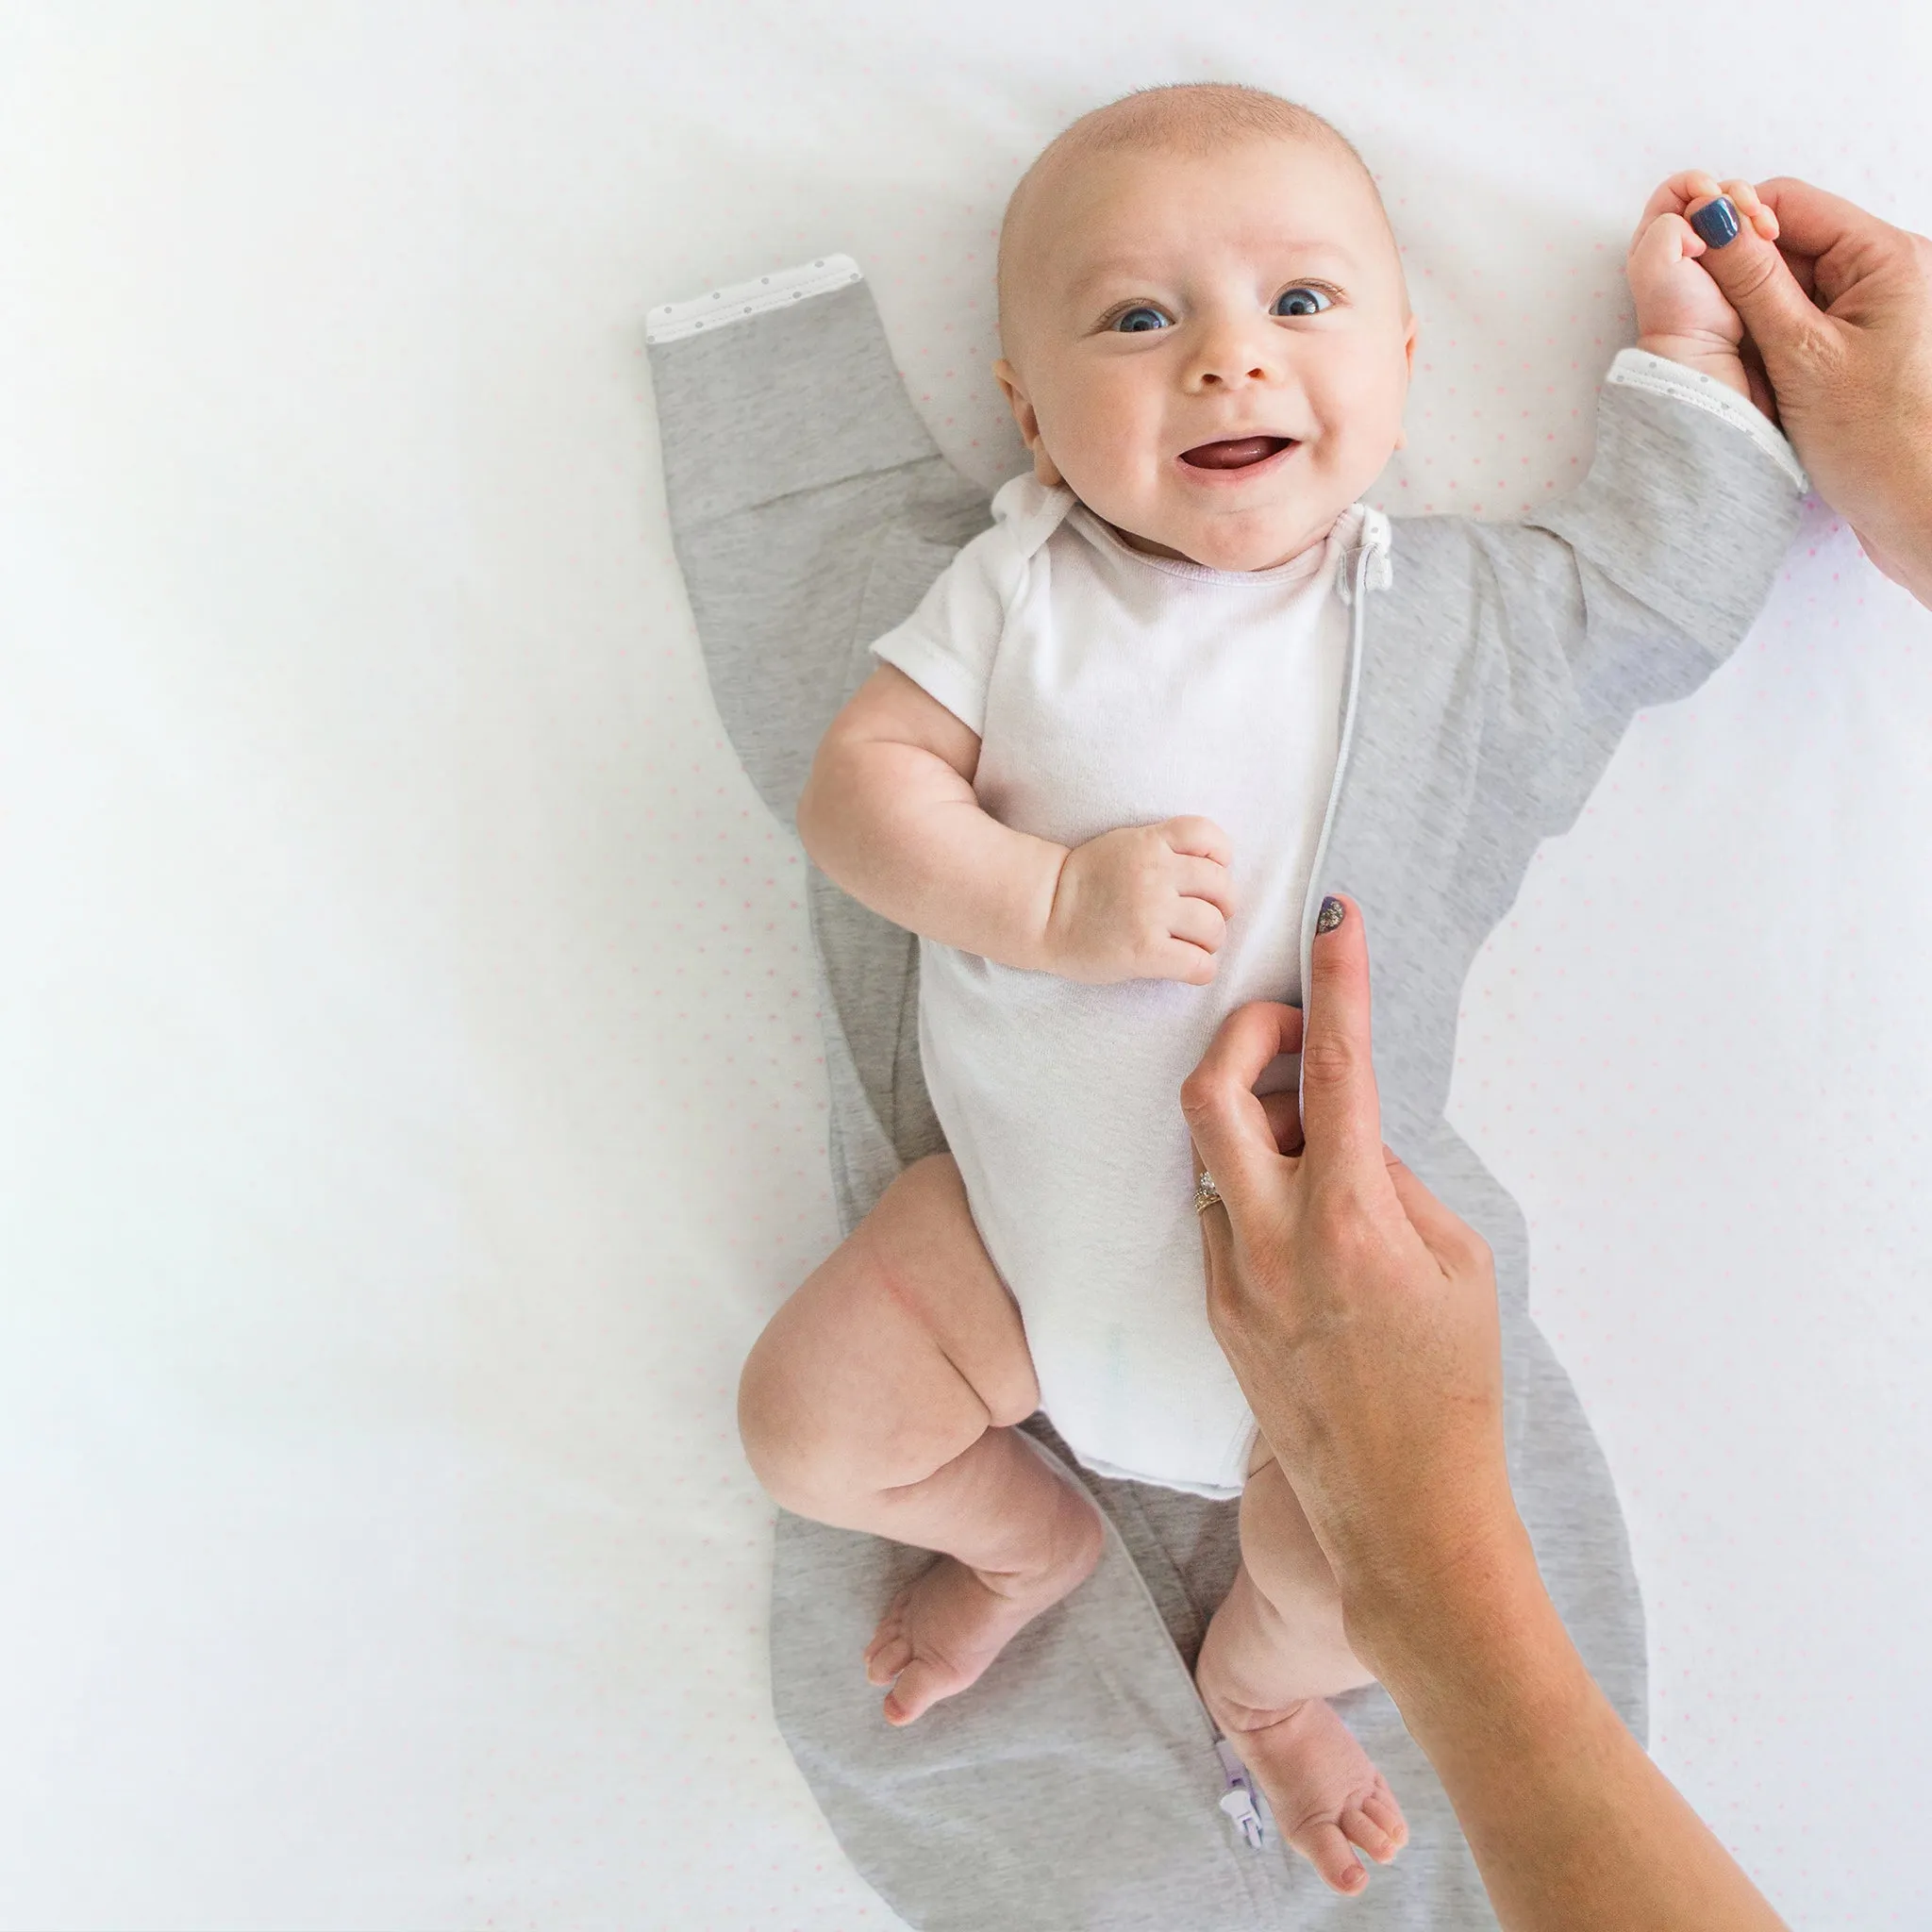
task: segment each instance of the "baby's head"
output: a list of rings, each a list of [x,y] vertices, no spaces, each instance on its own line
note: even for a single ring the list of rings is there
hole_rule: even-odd
[[[1000,238],[1000,377],[1043,482],[1062,483],[1139,547],[1225,570],[1257,570],[1284,561],[1324,538],[1337,515],[1366,490],[1398,445],[1416,332],[1393,236],[1368,170],[1343,137],[1313,112],[1255,89],[1191,84],[1144,91],[1082,117],[1046,147],[1013,192]]]

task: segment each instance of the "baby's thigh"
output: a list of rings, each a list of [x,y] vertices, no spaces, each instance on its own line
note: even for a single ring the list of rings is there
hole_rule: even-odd
[[[1254,1583],[1282,1615],[1293,1622],[1340,1622],[1340,1597],[1330,1567],[1282,1470],[1263,1440],[1257,1439],[1241,1502],[1240,1531],[1242,1559]]]
[[[747,1450],[769,1488],[785,1469],[835,1488],[894,1486],[918,1480],[968,1447],[987,1427],[1018,1423],[1038,1407],[1039,1391],[1019,1312],[978,1239],[955,1162],[938,1155],[900,1174],[858,1229],[787,1300],[755,1345],[741,1386],[740,1418]]]

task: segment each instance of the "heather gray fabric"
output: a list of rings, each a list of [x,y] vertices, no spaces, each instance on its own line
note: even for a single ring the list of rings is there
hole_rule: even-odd
[[[1357,896],[1370,922],[1385,1133],[1431,1187],[1492,1242],[1502,1298],[1511,1475],[1550,1588],[1591,1668],[1640,1738],[1645,1722],[1643,1620],[1608,1473],[1569,1383],[1527,1313],[1527,1239],[1518,1208],[1443,1121],[1460,990],[1475,950],[1513,899],[1537,841],[1571,824],[1635,710],[1691,691],[1744,634],[1796,524],[1797,488],[1761,446],[1719,417],[1630,388],[1606,391],[1595,465],[1579,491],[1524,526],[1427,518],[1395,525],[1392,588],[1371,593],[1354,735],[1321,884]],[[779,1513],[771,1623],[774,1703],[785,1737],[847,1853],[895,1910],[923,1932],[1230,1932],[1290,1925],[1391,1932],[1495,1924],[1441,1787],[1379,1690],[1338,1702],[1402,1799],[1412,1844],[1357,1901],[1331,1895],[1274,1838],[1252,1852],[1216,1807],[1224,1785],[1189,1672],[1205,1625],[1236,1564],[1235,1506],[1079,1473],[1108,1516],[1108,1549],[1095,1577],[1019,1637],[977,1687],[901,1733],[886,1726],[858,1660],[880,1608],[926,1556]],[[986,494],[950,470],[909,408],[862,283],[652,350],[674,533],[722,717],[765,803],[787,824],[818,737],[869,666],[867,645],[909,611],[955,549],[989,521]],[[811,874],[808,903],[823,979],[832,1167],[843,1225],[855,1225],[901,1164],[942,1144],[918,1070],[915,943]]]

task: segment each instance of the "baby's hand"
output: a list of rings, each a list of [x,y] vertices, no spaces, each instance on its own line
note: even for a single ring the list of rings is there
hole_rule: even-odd
[[[1688,219],[1722,196],[1729,196],[1741,221],[1749,222],[1766,241],[1776,241],[1777,220],[1747,180],[1718,181],[1708,174],[1694,170],[1673,176],[1655,192],[1634,235],[1625,266],[1636,307],[1640,348],[1707,373],[1744,395],[1754,394],[1740,351],[1744,332],[1740,319],[1698,260],[1708,246]]]
[[[1048,920],[1046,970],[1090,985],[1152,977],[1202,985],[1211,982],[1234,906],[1228,871],[1232,849],[1225,833],[1206,818],[1184,815],[1158,824],[1115,829],[1072,850],[1063,864]]]

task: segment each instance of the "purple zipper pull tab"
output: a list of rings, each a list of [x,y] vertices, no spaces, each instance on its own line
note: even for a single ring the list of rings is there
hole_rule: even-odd
[[[1233,1748],[1224,1738],[1216,1740],[1216,1749],[1227,1788],[1219,1801],[1219,1807],[1237,1826],[1251,1848],[1258,1851],[1263,1845],[1263,1830],[1259,1813],[1255,1804],[1248,1774]]]

